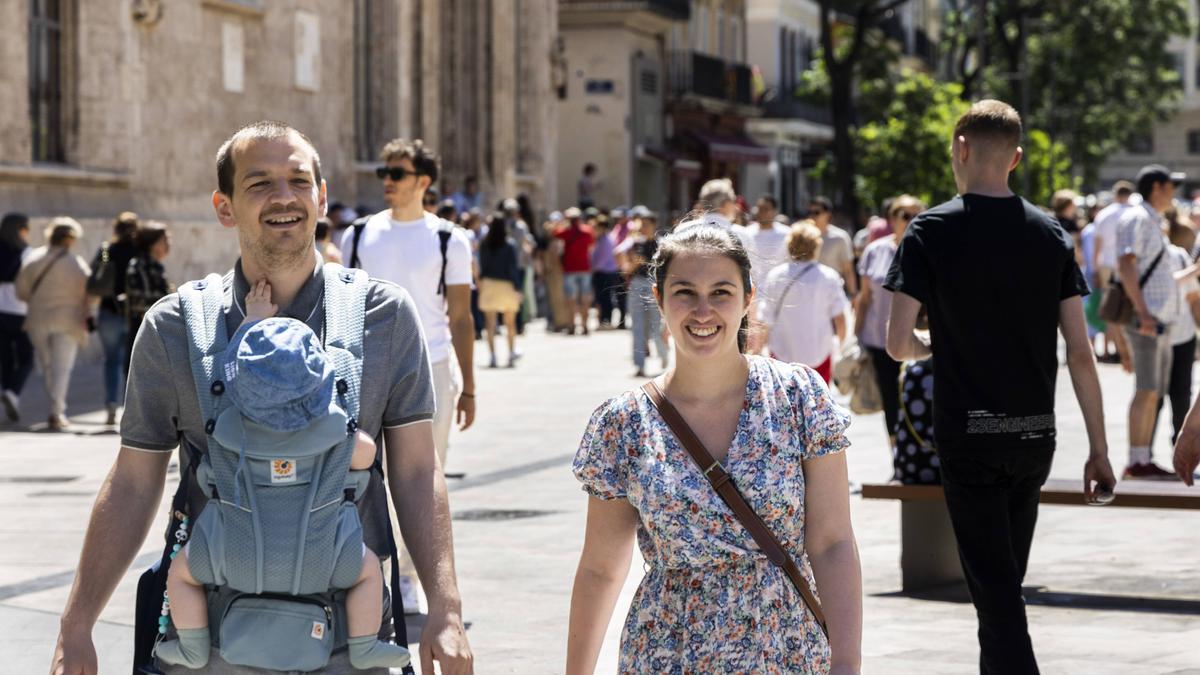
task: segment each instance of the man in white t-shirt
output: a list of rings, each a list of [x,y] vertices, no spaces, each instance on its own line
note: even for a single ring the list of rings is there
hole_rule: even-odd
[[[857,295],[858,285],[854,265],[853,243],[849,234],[839,227],[832,224],[832,203],[827,197],[817,196],[809,202],[808,216],[822,233],[822,244],[818,262],[832,268],[842,276],[848,293],[852,296]]]
[[[388,208],[346,229],[340,246],[348,265],[366,270],[374,278],[392,282],[407,290],[417,309],[429,353],[435,400],[433,427],[435,447],[443,471],[446,463],[450,430],[457,417],[460,431],[472,426],[476,410],[473,362],[474,324],[470,306],[472,278],[472,250],[465,231],[423,209],[429,187],[438,179],[439,158],[420,140],[395,139],[385,146],[380,154],[385,165],[376,169]],[[417,586],[407,554],[400,557],[406,572],[400,582],[405,610],[419,611]]]
[[[438,174],[438,158],[421,140],[396,139],[388,143],[381,152],[385,165],[375,171],[383,181],[384,197],[390,208],[369,217],[357,237],[354,227],[346,229],[341,247],[348,262],[369,272],[373,277],[398,284],[408,291],[417,306],[428,347],[433,376],[436,402],[434,433],[437,452],[444,469],[451,426],[456,416],[462,430],[471,426],[475,415],[473,358],[474,330],[470,309],[471,269],[471,245],[463,230],[423,210],[423,199]],[[457,356],[457,366],[451,358]]]
[[[786,243],[790,228],[776,221],[778,210],[777,202],[771,194],[762,194],[756,203],[755,222],[745,228],[743,240],[750,258],[752,279],[756,288],[760,289],[764,287],[768,272],[789,260]]]

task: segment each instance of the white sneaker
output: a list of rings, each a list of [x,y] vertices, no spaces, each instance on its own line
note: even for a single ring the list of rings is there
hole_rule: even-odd
[[[419,583],[411,577],[405,576],[399,576],[400,599],[404,610],[405,615],[414,615],[422,613]]]

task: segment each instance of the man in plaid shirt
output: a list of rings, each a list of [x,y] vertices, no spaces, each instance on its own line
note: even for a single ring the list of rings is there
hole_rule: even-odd
[[[1177,286],[1173,276],[1177,266],[1170,255],[1164,255],[1168,243],[1163,231],[1163,211],[1170,206],[1177,186],[1186,177],[1159,165],[1147,165],[1138,172],[1136,186],[1144,201],[1123,213],[1117,226],[1118,276],[1137,314],[1133,324],[1124,329],[1131,350],[1135,376],[1135,394],[1130,406],[1129,423],[1130,459],[1122,477],[1129,479],[1172,480],[1175,476],[1152,462],[1150,445],[1159,399],[1166,390],[1171,366],[1172,350],[1168,328],[1177,319],[1178,309]],[[1145,285],[1138,282],[1148,273]]]

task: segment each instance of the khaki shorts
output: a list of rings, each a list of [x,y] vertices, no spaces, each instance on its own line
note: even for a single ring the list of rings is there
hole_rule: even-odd
[[[1163,335],[1147,336],[1130,329],[1125,328],[1125,335],[1131,351],[1135,378],[1135,388],[1140,391],[1153,391],[1161,396],[1166,393],[1169,380],[1173,354],[1168,328]]]
[[[478,304],[480,311],[487,313],[497,312],[510,313],[516,312],[519,308],[521,300],[521,296],[511,282],[499,279],[484,278],[480,280],[478,299]]]

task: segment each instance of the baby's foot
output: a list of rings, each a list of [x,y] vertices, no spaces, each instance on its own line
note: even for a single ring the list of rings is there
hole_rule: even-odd
[[[255,283],[245,298],[246,321],[257,321],[272,317],[277,313],[278,307],[271,302],[271,288],[268,282],[264,279]]]
[[[356,669],[364,670],[374,668],[401,668],[408,665],[411,661],[410,653],[405,647],[380,640],[374,635],[352,638],[348,639],[349,657],[352,666]]]
[[[208,662],[210,653],[211,641],[208,627],[194,629],[177,629],[178,638],[174,640],[167,640],[159,643],[154,650],[155,656],[162,661],[169,664],[182,666],[194,670],[204,668]]]

